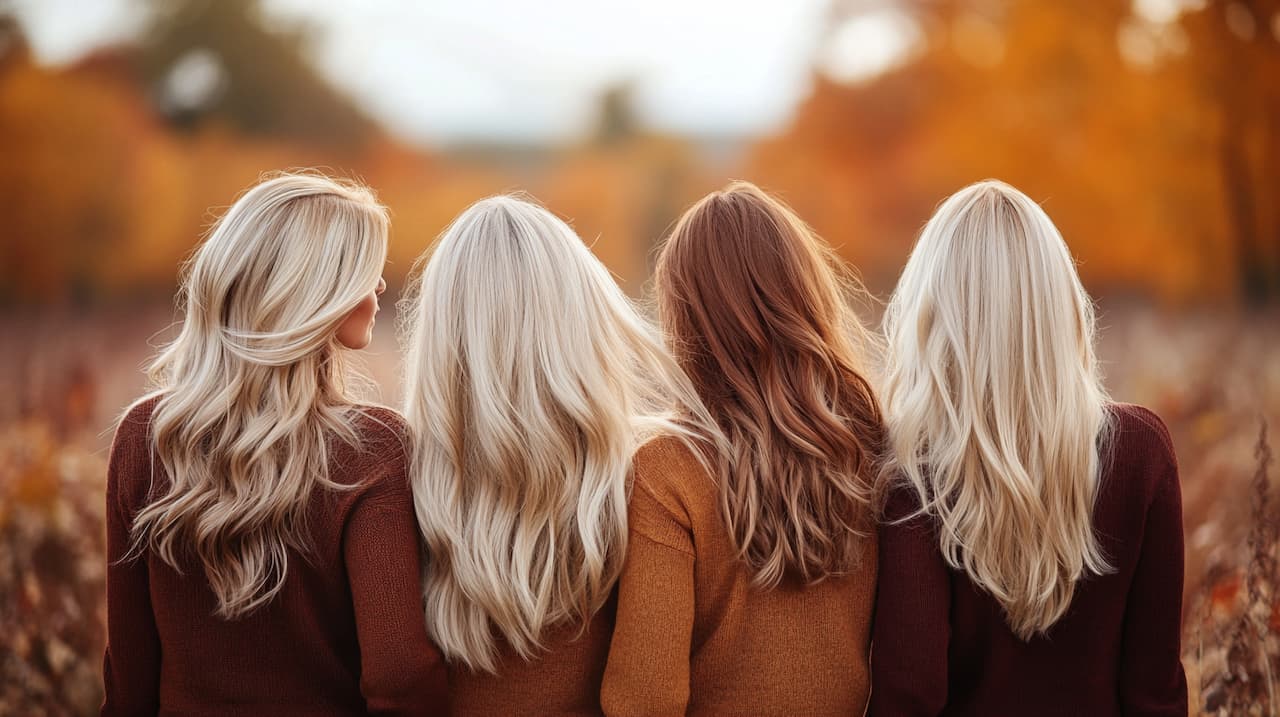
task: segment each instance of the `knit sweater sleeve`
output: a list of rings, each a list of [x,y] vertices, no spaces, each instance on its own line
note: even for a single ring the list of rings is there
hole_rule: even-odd
[[[442,715],[448,712],[447,675],[440,653],[427,637],[422,609],[419,539],[407,477],[407,460],[402,449],[391,449],[396,453],[369,477],[369,486],[352,507],[344,529],[343,551],[354,610],[361,661],[360,687],[371,715]]]
[[[619,582],[617,616],[601,693],[601,703],[605,714],[614,717],[638,715],[685,715],[690,697],[690,658],[694,620],[694,556],[689,515],[667,495],[663,502],[648,488],[646,472],[671,470],[678,465],[663,460],[637,461],[637,480],[629,506],[629,543],[625,565]]]
[[[1187,715],[1188,701],[1186,680],[1181,660],[1181,603],[1184,565],[1181,493],[1176,460],[1167,431],[1160,419],[1145,409],[1133,407],[1135,431],[1134,449],[1142,451],[1154,483],[1144,522],[1140,554],[1127,598],[1121,649],[1120,697],[1124,715],[1146,716]]]
[[[910,490],[898,490],[890,498],[879,534],[879,573],[873,632],[872,659],[872,690],[868,714],[872,717],[921,717],[940,714],[946,705],[948,678],[948,647],[950,636],[951,581],[948,569],[938,547],[935,532],[927,516],[919,516],[904,522],[894,522],[912,514],[919,502]]]
[[[149,485],[151,464],[146,424],[149,419],[146,409],[134,409],[122,421],[113,440],[108,469],[106,497],[107,549],[107,643],[103,666],[104,700],[101,710],[102,716],[155,714],[159,707],[159,684],[161,653],[159,636],[153,613],[147,563],[144,557],[128,557],[133,513],[130,496],[138,494],[142,486]]]

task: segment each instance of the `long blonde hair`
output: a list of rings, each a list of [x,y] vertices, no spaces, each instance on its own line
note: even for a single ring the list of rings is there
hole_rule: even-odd
[[[133,551],[150,550],[178,571],[189,557],[200,563],[217,600],[216,614],[226,620],[243,616],[270,601],[284,585],[290,549],[306,553],[305,507],[316,486],[338,487],[328,477],[327,445],[334,437],[355,442],[343,351],[335,337],[337,328],[379,281],[386,257],[388,222],[385,210],[365,187],[312,174],[293,173],[277,175],[247,190],[218,221],[187,265],[180,296],[185,309],[182,330],[149,367],[157,397],[150,432],[154,452],[171,480],[166,491],[139,512],[132,527]]]
[[[700,200],[681,217],[663,247],[654,275],[661,320],[673,353],[728,438],[730,449],[716,464],[721,512],[740,557],[754,574],[756,585],[771,589],[790,576],[808,584],[849,573],[857,566],[863,540],[873,527],[869,503],[884,432],[880,408],[864,373],[861,351],[868,337],[845,299],[853,287],[830,248],[784,204],[747,182],[737,182]]]
[[[646,439],[662,432],[688,436],[688,420],[705,416],[693,391],[651,329],[577,235],[551,212],[515,196],[483,199],[463,212],[436,242],[405,304],[406,371],[404,412],[417,443],[411,474],[417,516],[428,548],[425,575],[426,623],[444,655],[475,670],[495,671],[497,637],[526,660],[541,648],[545,628],[563,624],[585,624],[607,599],[620,571],[627,540],[626,508],[633,453]]]
[[[1064,240],[1041,207],[1010,185],[989,180],[966,187],[946,200],[928,222],[907,263],[884,318],[888,350],[883,400],[889,432],[887,475],[906,482],[918,495],[922,511],[935,517],[943,556],[1001,604],[1010,627],[1022,640],[1047,631],[1068,609],[1077,583],[1085,574],[1100,574],[1110,570],[1092,529],[1092,513],[1109,423],[1107,401],[1094,351],[1095,315]]]

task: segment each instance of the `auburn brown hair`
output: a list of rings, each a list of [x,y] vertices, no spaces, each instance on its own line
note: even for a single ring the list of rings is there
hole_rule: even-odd
[[[871,387],[861,372],[860,350],[869,337],[848,306],[849,291],[862,291],[829,247],[787,206],[748,182],[735,182],[695,203],[679,220],[659,254],[655,277],[658,311],[673,352],[730,443],[726,454],[711,457],[719,485],[721,511],[740,555],[754,572],[756,584],[770,589],[790,575],[809,583],[849,572],[858,562],[859,548],[869,529],[875,464],[883,438],[881,412]]]

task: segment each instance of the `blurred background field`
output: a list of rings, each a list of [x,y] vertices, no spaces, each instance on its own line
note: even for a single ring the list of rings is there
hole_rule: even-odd
[[[177,268],[221,208],[266,170],[313,165],[372,183],[393,212],[390,293],[396,294],[412,261],[459,210],[485,194],[523,188],[573,223],[631,294],[642,295],[655,243],[687,203],[732,178],[750,179],[780,194],[850,261],[876,295],[886,297],[920,226],[938,201],[967,182],[993,176],[1012,182],[1041,202],[1061,228],[1101,309],[1108,388],[1117,399],[1149,405],[1169,423],[1182,467],[1187,545],[1185,657],[1197,714],[1274,714],[1280,706],[1276,535],[1279,512],[1259,427],[1280,428],[1280,0],[1100,0],[1084,4],[1023,0],[652,0],[642,5],[577,0],[436,2],[260,0],[0,0],[0,714],[88,714],[97,706],[103,633],[102,486],[113,417],[144,389],[141,366],[170,330]],[[395,403],[399,359],[386,319],[367,358],[386,401]]]

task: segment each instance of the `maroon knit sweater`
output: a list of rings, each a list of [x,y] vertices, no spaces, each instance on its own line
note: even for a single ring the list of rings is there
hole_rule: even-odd
[[[897,525],[886,522],[880,533],[880,571],[872,655],[873,686],[869,714],[875,717],[909,717],[919,715],[1014,715],[1104,717],[1111,715],[1188,715],[1186,681],[1180,659],[1181,598],[1183,583],[1183,537],[1179,478],[1169,434],[1159,418],[1143,407],[1114,404],[1115,429],[1110,449],[1104,456],[1101,485],[1094,512],[1094,527],[1103,552],[1115,570],[1107,575],[1087,577],[1078,585],[1068,612],[1043,635],[1022,642],[1008,627],[999,604],[960,572],[947,568],[930,518],[919,518]],[[900,490],[890,497],[886,519],[909,515],[919,502],[910,491]]]
[[[105,700],[102,715],[335,715],[372,714],[435,715],[447,712],[446,672],[439,654],[427,638],[421,608],[419,542],[407,480],[403,421],[389,409],[369,408],[356,421],[361,447],[335,440],[330,459],[330,477],[338,483],[360,486],[350,492],[316,488],[309,506],[310,556],[290,552],[284,588],[265,607],[232,622],[214,616],[216,600],[197,562],[179,573],[152,554],[125,562],[133,516],[147,503],[153,475],[149,428],[154,399],[133,408],[118,427],[112,449],[107,485],[108,643],[104,663]],[[153,496],[168,486],[164,468],[155,460]]]

